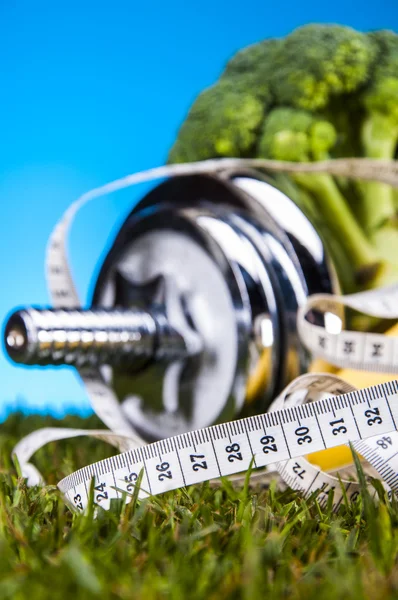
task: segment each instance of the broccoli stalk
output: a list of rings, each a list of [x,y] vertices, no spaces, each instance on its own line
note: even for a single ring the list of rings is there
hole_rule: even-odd
[[[355,293],[357,290],[357,283],[355,280],[355,275],[352,270],[346,268],[347,260],[347,256],[345,251],[341,244],[341,239],[334,234],[331,234],[328,223],[318,209],[316,200],[313,198],[312,194],[292,180],[290,176],[284,173],[276,173],[273,177],[276,186],[291,199],[301,210],[315,227],[321,238],[329,255],[333,257],[333,261],[341,288],[346,294]]]
[[[382,31],[370,34],[369,38],[374,42],[379,51],[371,81],[360,95],[360,101],[365,110],[365,116],[362,123],[360,136],[364,153],[369,158],[390,160],[394,159],[398,143],[398,35],[388,31]],[[392,188],[388,185],[376,182],[363,182],[360,187],[363,197],[362,220],[366,231],[371,235],[381,227],[385,221],[395,216],[394,194]]]
[[[361,220],[366,231],[371,235],[381,227],[386,220],[389,220],[395,216],[395,212],[394,195],[391,186],[378,182],[369,181],[360,183],[360,188],[363,199],[361,213]],[[362,127],[361,134],[361,138],[365,155],[370,158],[379,159],[392,160],[395,153],[395,147],[398,141],[398,119],[396,124],[376,111],[375,113],[367,117]],[[398,79],[397,81],[397,104],[398,102]]]
[[[290,108],[278,108],[271,111],[266,120],[259,146],[258,155],[265,158],[272,158],[277,160],[307,162],[314,160],[328,159],[329,151],[336,141],[337,135],[332,124],[318,119],[311,114],[307,112]],[[314,197],[317,201],[319,210],[323,215],[329,226],[340,239],[347,256],[351,260],[358,275],[367,275],[374,276],[380,264],[377,254],[367,239],[354,217],[332,176],[325,174],[300,174],[293,175],[294,180]]]

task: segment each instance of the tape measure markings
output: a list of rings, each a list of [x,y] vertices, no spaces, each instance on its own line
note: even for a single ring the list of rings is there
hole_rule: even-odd
[[[306,453],[337,446],[348,441],[354,441],[389,433],[397,429],[396,420],[398,416],[398,381],[335,397],[260,415],[257,419],[250,417],[237,421],[214,426],[153,443],[127,452],[118,458],[109,458],[84,468],[64,478],[58,486],[81,511],[87,506],[88,495],[83,490],[89,487],[91,479],[95,478],[96,502],[109,505],[110,499],[118,497],[113,480],[120,471],[122,481],[129,475],[127,467],[120,469],[118,462],[123,457],[138,477],[138,473],[144,466],[149,492],[153,495],[222,476],[226,476],[247,470],[254,457],[256,468],[302,456],[304,445]],[[391,488],[398,488],[398,475],[386,477]],[[210,441],[198,444],[194,442],[194,437],[207,437]],[[307,489],[312,490],[315,477]],[[80,495],[80,501],[73,500]],[[316,478],[322,477],[319,471]]]
[[[319,294],[309,297],[306,304],[299,309],[297,321],[300,338],[305,346],[315,355],[337,366],[361,370],[391,373],[398,373],[398,337],[390,337],[380,334],[344,330],[339,333],[331,333],[321,326],[313,324],[308,320],[312,310],[317,310],[321,312],[331,311],[339,313],[343,307],[348,307],[377,318],[398,319],[398,283],[387,287],[349,296],[338,296]]]

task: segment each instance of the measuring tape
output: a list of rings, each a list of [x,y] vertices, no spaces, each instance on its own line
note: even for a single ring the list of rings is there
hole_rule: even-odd
[[[301,376],[289,385],[273,403],[268,413],[215,426],[149,444],[139,437],[125,418],[121,405],[107,382],[103,371],[80,372],[94,411],[109,429],[102,431],[47,428],[32,433],[18,443],[13,452],[29,485],[43,483],[43,478],[29,459],[39,448],[50,441],[86,435],[101,439],[117,447],[121,454],[84,468],[62,480],[58,485],[71,509],[83,511],[87,505],[91,481],[94,477],[94,502],[108,510],[112,498],[130,497],[141,470],[143,475],[138,497],[157,494],[191,484],[244,472],[249,468],[267,468],[268,473],[278,473],[287,485],[308,496],[318,489],[318,502],[327,503],[333,489],[333,508],[337,510],[344,498],[352,499],[360,492],[356,481],[342,481],[312,464],[302,456],[351,442],[355,450],[373,466],[371,472],[380,476],[388,493],[398,492],[398,383],[394,381],[358,391],[338,377],[328,374],[313,374]],[[298,332],[303,343],[314,355],[340,366],[398,374],[398,339],[376,334],[343,331],[342,308],[349,307],[374,317],[398,319],[398,285],[389,288],[343,297],[324,295],[312,295],[298,313]],[[67,256],[67,235],[77,212],[89,201],[115,191],[146,181],[188,174],[216,172],[228,168],[253,166],[286,171],[313,170],[314,165],[245,159],[219,159],[190,164],[166,166],[131,175],[86,193],[68,209],[54,229],[48,245],[46,268],[48,285],[54,308],[74,308],[80,305]],[[316,169],[350,176],[379,179],[398,186],[395,163],[383,164],[377,172],[380,162],[363,159],[350,159],[317,164]],[[325,315],[325,327],[312,324],[311,319],[314,310]],[[265,481],[263,472],[251,475],[251,480]]]
[[[119,498],[131,492],[142,469],[143,473],[140,492],[141,496],[158,494],[185,486],[224,476],[229,476],[246,470],[251,466],[258,468],[273,464],[277,460],[277,469],[290,485],[309,493],[320,488],[321,494],[320,503],[325,502],[331,490],[337,491],[337,486],[331,487],[329,481],[322,481],[321,471],[313,468],[311,473],[301,459],[303,451],[312,452],[334,447],[351,440],[355,448],[366,456],[378,457],[372,462],[392,491],[398,491],[398,474],[391,467],[397,457],[391,433],[397,430],[398,416],[398,381],[366,389],[291,407],[191,432],[134,449],[86,467],[63,479],[58,485],[71,506],[83,511],[88,503],[91,481],[94,480],[94,502],[108,509],[112,498]],[[387,449],[394,450],[391,456],[381,457],[379,440],[386,442]],[[350,490],[352,483],[343,483],[345,493],[350,499],[357,490]],[[334,499],[334,508],[338,508],[343,496],[337,493]]]

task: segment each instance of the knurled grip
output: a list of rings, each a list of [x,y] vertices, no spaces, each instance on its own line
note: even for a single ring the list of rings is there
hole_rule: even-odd
[[[95,309],[86,310],[70,309],[60,309],[54,310],[30,308],[13,313],[6,324],[5,333],[5,343],[8,354],[15,362],[39,366],[68,364],[78,367],[92,367],[106,364],[116,367],[139,368],[155,355],[158,343],[157,326],[155,318],[149,313],[141,310]]]

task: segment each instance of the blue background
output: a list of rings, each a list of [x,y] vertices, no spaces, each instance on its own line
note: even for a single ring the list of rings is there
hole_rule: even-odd
[[[48,304],[43,265],[46,241],[54,224],[72,201],[85,191],[131,172],[162,164],[180,123],[195,96],[217,78],[227,59],[241,47],[270,36],[284,36],[297,26],[310,22],[331,22],[347,24],[364,31],[381,28],[398,29],[398,6],[396,0],[381,0],[375,4],[361,0],[335,0],[332,4],[310,0],[275,3],[263,1],[209,0],[136,3],[132,0],[111,2],[72,0],[66,2],[18,0],[0,0],[0,282],[0,322],[15,305]],[[21,369],[10,364],[0,351],[0,418],[18,406],[34,412],[49,408],[60,417],[66,409],[85,413],[90,409],[84,390],[71,369]],[[84,209],[78,218],[71,237],[71,256],[78,288],[84,303],[91,289],[93,271],[124,216],[143,192],[142,188],[103,198]]]

